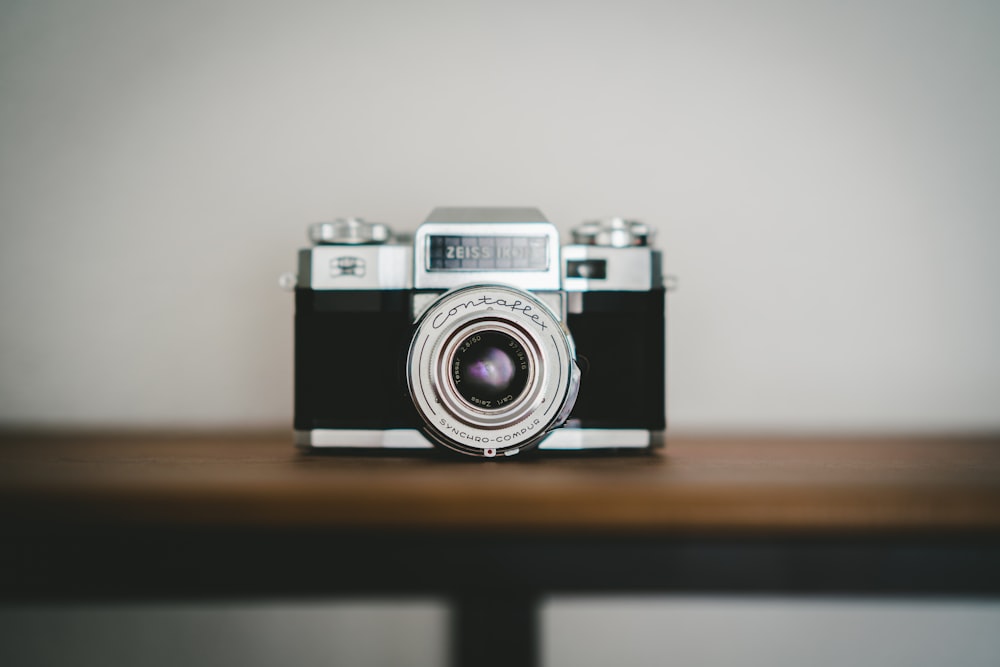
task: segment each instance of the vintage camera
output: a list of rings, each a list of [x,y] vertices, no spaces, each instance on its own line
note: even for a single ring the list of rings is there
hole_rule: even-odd
[[[351,218],[310,226],[314,246],[300,251],[296,286],[294,423],[296,443],[307,448],[428,448],[439,445],[466,455],[503,458],[531,450],[644,449],[660,445],[665,424],[665,294],[659,252],[650,247],[648,229],[640,223],[618,219],[589,223],[574,229],[572,245],[561,246],[556,228],[535,208],[436,208],[412,236],[393,235],[386,225]]]

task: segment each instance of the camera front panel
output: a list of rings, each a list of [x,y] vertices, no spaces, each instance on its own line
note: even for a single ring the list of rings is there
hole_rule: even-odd
[[[665,291],[661,287],[649,291],[594,291],[581,293],[583,307],[567,316],[568,327],[576,343],[578,359],[582,374],[578,398],[568,423],[581,428],[606,429],[645,429],[651,431],[665,430]]]
[[[412,330],[411,290],[317,290],[298,288],[296,293],[295,336],[295,386],[294,427],[298,432],[318,429],[414,429],[419,425],[406,390],[403,360]]]

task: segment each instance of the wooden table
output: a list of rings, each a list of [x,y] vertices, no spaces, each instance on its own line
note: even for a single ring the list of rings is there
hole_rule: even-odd
[[[417,453],[397,456],[307,455],[292,448],[289,434],[8,434],[0,435],[0,513],[5,546],[0,551],[0,597],[14,601],[365,595],[444,595],[453,602],[453,661],[457,664],[530,664],[537,660],[536,609],[541,596],[552,593],[653,591],[996,596],[1000,591],[1000,437],[731,437],[671,438],[666,449],[651,455],[595,456],[550,455],[522,460],[479,462]]]

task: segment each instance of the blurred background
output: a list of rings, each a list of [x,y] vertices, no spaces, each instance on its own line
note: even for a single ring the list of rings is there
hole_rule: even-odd
[[[681,288],[668,298],[668,417],[674,432],[983,432],[1000,430],[1000,261],[1000,5],[992,1],[760,2],[304,1],[0,0],[0,428],[291,428],[292,297],[277,287],[278,274],[292,270],[309,222],[354,214],[410,231],[437,205],[527,205],[540,207],[564,232],[584,219],[619,214],[650,223]],[[675,601],[594,602],[555,601],[547,609],[550,664],[605,664],[595,651],[566,652],[613,622],[633,665],[661,662],[652,647],[698,635],[671,632],[671,614],[690,618]],[[752,617],[779,637],[792,619],[803,650],[821,645],[836,605],[805,615],[789,603],[732,601],[699,607],[705,626]],[[962,607],[980,621],[950,625],[951,664],[975,664],[977,627],[999,624],[995,602]],[[410,609],[334,605],[305,610],[335,628],[363,614],[406,614],[437,627],[432,603]],[[435,664],[433,645],[424,661],[364,650],[364,633],[348,632],[335,642],[343,664]],[[248,636],[254,620],[236,609],[147,610],[179,633],[200,612]],[[13,610],[22,638],[35,626],[77,628],[107,618],[85,610],[58,609],[45,618]],[[900,620],[876,664],[925,664],[890,649],[928,637],[919,624]],[[866,614],[891,618],[858,601],[847,625],[864,632]],[[764,653],[761,664],[802,664],[802,654]],[[954,614],[928,603],[899,612]],[[692,643],[691,662],[714,663]]]

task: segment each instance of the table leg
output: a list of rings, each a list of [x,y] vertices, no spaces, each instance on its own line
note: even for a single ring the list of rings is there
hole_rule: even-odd
[[[491,667],[495,666],[512,667],[534,667],[540,663],[539,648],[539,596],[533,593],[484,590],[462,592],[451,598],[451,657],[452,667]]]

